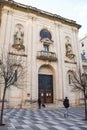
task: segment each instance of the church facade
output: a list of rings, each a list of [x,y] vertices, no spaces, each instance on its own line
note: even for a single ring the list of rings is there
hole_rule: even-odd
[[[5,54],[9,53],[10,56],[15,56],[15,59],[20,58],[20,64],[22,69],[23,66],[27,70],[25,75],[23,79],[22,78],[20,82],[22,83],[22,90],[17,87],[11,87],[7,90],[6,97],[7,102],[9,107],[27,107],[32,105],[30,104],[37,104],[38,97],[40,97],[42,101],[43,102],[47,104],[56,104],[59,106],[63,105],[62,104],[62,100],[67,96],[70,100],[71,104],[71,106],[75,106],[80,104],[80,95],[78,92],[74,92],[74,94],[71,90],[71,84],[70,75],[72,70],[75,70],[81,66],[81,58],[79,52],[79,46],[78,35],[79,29],[81,26],[74,21],[69,19],[64,18],[58,15],[52,14],[42,10],[29,6],[25,5],[12,1],[10,1],[4,0],[0,2],[0,40],[1,52],[5,53]],[[0,90],[0,100],[2,97],[3,87],[1,87]]]

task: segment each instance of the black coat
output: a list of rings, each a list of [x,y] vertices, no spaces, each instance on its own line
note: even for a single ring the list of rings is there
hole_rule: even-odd
[[[64,107],[67,108],[69,107],[69,99],[67,99],[65,98],[63,102]]]
[[[38,104],[41,105],[41,101],[39,97],[38,102]]]

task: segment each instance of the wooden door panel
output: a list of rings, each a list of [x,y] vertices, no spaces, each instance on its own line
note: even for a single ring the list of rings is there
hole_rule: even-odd
[[[47,75],[39,74],[39,79],[38,77],[39,82],[38,80],[39,88],[39,97],[40,97],[42,102],[45,103],[52,103],[53,101],[53,79],[52,75]]]
[[[39,96],[41,100],[41,103],[44,103],[45,101],[45,94],[44,89],[40,89],[39,92]]]
[[[52,94],[52,90],[46,90],[46,103],[52,103],[53,99],[51,98],[53,97]]]

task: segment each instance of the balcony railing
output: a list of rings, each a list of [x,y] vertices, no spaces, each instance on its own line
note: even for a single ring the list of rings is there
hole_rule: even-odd
[[[37,54],[37,58],[43,60],[56,61],[57,61],[56,53],[52,52],[42,51],[38,51]]]

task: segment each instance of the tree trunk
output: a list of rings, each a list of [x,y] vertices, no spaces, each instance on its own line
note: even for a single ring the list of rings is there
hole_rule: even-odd
[[[84,99],[85,101],[85,120],[87,120],[87,109],[86,98]]]
[[[87,109],[86,98],[85,89],[84,91],[84,97],[85,109],[85,120],[87,120]]]
[[[6,86],[5,86],[3,94],[2,103],[1,112],[0,121],[0,125],[3,125],[3,116],[4,106],[4,102],[6,91]]]

